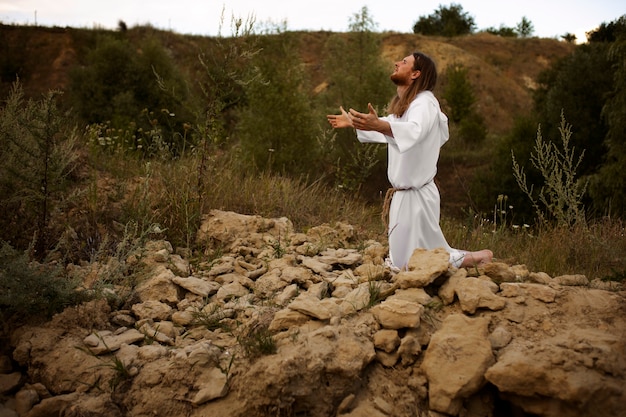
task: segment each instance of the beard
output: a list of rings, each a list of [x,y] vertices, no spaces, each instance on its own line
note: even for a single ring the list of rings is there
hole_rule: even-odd
[[[403,77],[397,73],[395,72],[390,75],[391,82],[392,81],[395,85],[400,86],[410,85],[410,80],[405,77]]]

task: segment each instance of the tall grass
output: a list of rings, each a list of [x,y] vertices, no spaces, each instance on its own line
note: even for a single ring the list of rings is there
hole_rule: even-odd
[[[552,276],[571,274],[583,274],[590,279],[609,279],[622,280],[626,270],[626,226],[622,220],[608,218],[600,219],[585,226],[579,225],[572,227],[553,225],[506,225],[499,227],[490,219],[482,219],[477,217],[470,221],[463,221],[448,218],[442,221],[442,228],[451,246],[468,250],[491,249],[494,253],[494,260],[512,265],[525,264],[531,272],[545,272]]]
[[[365,235],[380,234],[383,227],[379,224],[378,207],[369,206],[354,196],[330,188],[322,181],[308,181],[304,178],[296,179],[268,172],[252,172],[239,168],[229,156],[212,159],[204,187],[203,203],[206,208],[205,213],[212,209],[216,209],[266,217],[287,217],[292,221],[296,230],[304,231],[313,226],[340,221],[354,225]],[[173,244],[192,248],[200,220],[194,197],[194,175],[198,162],[197,158],[190,157],[181,160],[151,163],[152,179],[145,197],[151,201],[132,199],[126,203],[141,214],[144,206],[153,207],[154,216],[149,220],[164,227],[167,235]]]

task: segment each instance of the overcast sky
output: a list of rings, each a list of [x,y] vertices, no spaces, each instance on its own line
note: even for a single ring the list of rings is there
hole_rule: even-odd
[[[229,35],[231,17],[246,19],[253,16],[258,27],[266,23],[285,25],[288,30],[326,30],[338,32],[347,30],[350,18],[366,5],[377,26],[377,31],[391,31],[411,33],[413,25],[420,17],[430,15],[441,5],[460,4],[464,11],[474,18],[478,30],[499,26],[514,27],[525,17],[533,24],[535,36],[557,38],[567,33],[575,34],[580,42],[586,40],[585,33],[604,23],[612,22],[626,13],[626,2],[622,0],[467,0],[449,1],[430,0],[396,1],[372,0],[125,0],[0,0],[0,22],[7,24],[53,26],[83,28],[103,27],[109,29],[117,29],[120,19],[130,27],[149,23],[156,28],[170,30],[180,33],[214,36],[219,33],[221,12],[225,11],[225,22],[221,31],[221,35]]]

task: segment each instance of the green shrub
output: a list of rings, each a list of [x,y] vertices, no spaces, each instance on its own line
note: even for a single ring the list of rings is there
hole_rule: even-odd
[[[61,207],[63,200],[68,200],[67,190],[72,178],[70,177],[76,166],[77,155],[75,149],[77,138],[76,131],[71,128],[69,117],[61,113],[56,103],[59,92],[51,91],[38,101],[24,99],[21,84],[16,81],[4,107],[0,111],[0,157],[3,162],[0,166],[0,210],[6,214],[0,221],[0,239],[12,242],[16,247],[25,248],[34,235],[34,248],[37,258],[42,258],[58,236],[51,236],[50,221],[52,213]]]
[[[445,79],[443,96],[449,108],[449,117],[452,122],[458,123],[465,119],[472,113],[474,104],[476,99],[473,89],[468,77],[468,69],[461,64],[452,64],[446,69],[444,80]]]
[[[467,144],[474,145],[481,144],[486,139],[487,133],[487,128],[484,119],[479,115],[475,113],[470,113],[467,117],[463,118],[459,124],[458,134],[461,140]]]
[[[64,264],[57,262],[46,262],[40,263],[32,260],[29,251],[18,251],[6,242],[2,242],[0,248],[0,308],[2,317],[6,320],[17,319],[26,321],[32,318],[49,317],[69,306],[77,304],[87,299],[86,292],[78,290],[79,282],[68,278],[64,273]]]

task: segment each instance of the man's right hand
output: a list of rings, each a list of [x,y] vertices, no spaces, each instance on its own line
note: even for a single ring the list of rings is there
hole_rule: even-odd
[[[334,115],[327,115],[327,119],[333,128],[338,128],[353,127],[352,119],[350,115],[349,115],[341,105],[340,109],[342,114]]]

